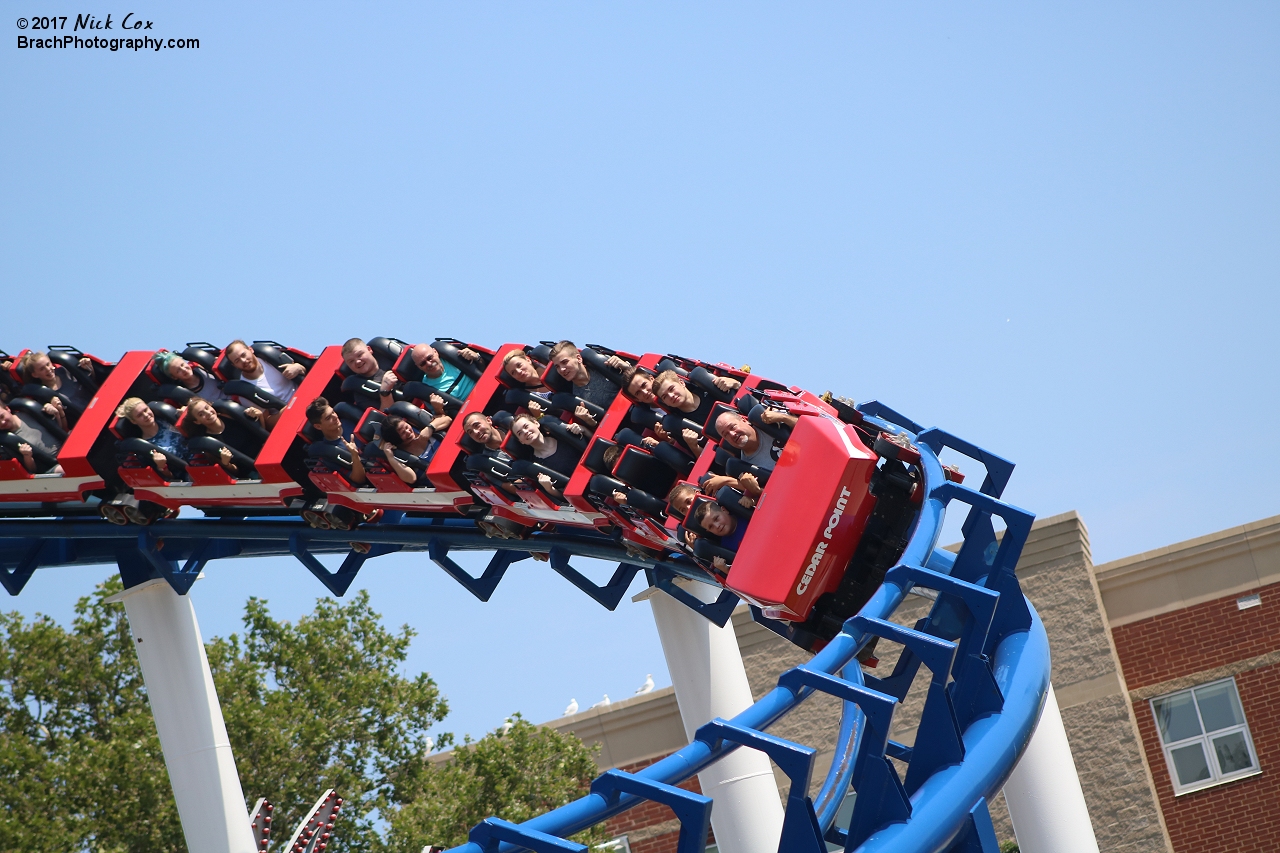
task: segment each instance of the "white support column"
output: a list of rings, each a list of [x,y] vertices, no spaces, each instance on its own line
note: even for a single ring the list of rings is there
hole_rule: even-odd
[[[189,853],[253,853],[256,849],[241,786],[192,602],[187,596],[178,596],[164,580],[151,580],[111,597],[125,605]]]
[[[665,593],[653,589],[636,597],[650,600],[687,737],[692,740],[697,728],[715,718],[732,718],[752,704],[753,699],[731,622],[720,629]],[[783,823],[783,810],[770,759],[756,750],[740,748],[698,774],[703,794],[713,799],[712,824],[720,853],[776,853]],[[685,588],[703,600],[714,601],[719,590],[704,584],[691,583]]]
[[[1028,747],[1004,787],[1004,793],[1020,850],[1024,853],[1098,853],[1098,847],[1055,695],[1051,684],[1042,714]]]

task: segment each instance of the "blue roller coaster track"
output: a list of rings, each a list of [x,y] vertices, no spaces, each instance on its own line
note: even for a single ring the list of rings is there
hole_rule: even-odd
[[[595,779],[587,796],[519,825],[491,817],[473,828],[464,853],[502,853],[524,849],[548,853],[587,850],[568,837],[649,800],[670,807],[680,821],[679,853],[701,851],[706,843],[712,800],[677,787],[736,748],[764,752],[790,780],[779,852],[818,853],[834,845],[850,851],[997,853],[997,844],[987,804],[1005,782],[1032,736],[1049,687],[1050,659],[1045,629],[1021,591],[1015,570],[1034,516],[1001,500],[1013,464],[938,429],[927,429],[875,401],[857,407],[870,426],[907,437],[919,449],[924,497],[906,548],[877,591],[830,643],[805,664],[783,672],[773,690],[733,719],[706,722],[689,745],[634,774],[611,769]],[[352,550],[350,531],[317,530],[285,517],[174,519],[144,529],[121,527],[90,517],[0,519],[0,584],[16,596],[38,567],[116,563],[127,588],[160,577],[183,595],[210,559],[291,554],[340,597],[368,559],[396,551],[422,551],[474,595],[487,601],[511,564],[537,553],[548,554],[550,567],[611,611],[638,574],[712,621],[723,626],[739,600],[726,590],[715,603],[704,604],[675,583],[679,566],[656,562],[592,532],[538,532],[502,548],[468,519],[424,519],[391,512],[358,533],[368,552]],[[830,694],[843,703],[832,766],[816,797],[809,797],[816,748],[770,735],[767,729],[815,693]],[[923,665],[929,672],[925,703],[912,746],[890,739],[892,718]],[[903,647],[893,674],[880,678],[864,674],[855,661],[857,651],[875,637]],[[979,461],[988,473],[978,490],[948,480],[938,457],[945,448]],[[891,619],[912,589],[931,590],[937,598],[928,618],[909,629]],[[938,547],[945,512],[953,502],[968,505],[961,546],[955,554]],[[570,565],[573,556],[618,561],[610,581],[598,585]],[[452,560],[451,551],[494,551],[486,571],[474,577]],[[317,554],[346,554],[338,570],[326,569]],[[837,818],[846,797],[853,796],[852,813],[844,821]],[[901,777],[893,760],[907,766]]]

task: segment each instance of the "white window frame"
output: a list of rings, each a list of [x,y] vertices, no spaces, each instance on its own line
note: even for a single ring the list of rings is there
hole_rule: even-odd
[[[1247,720],[1242,723],[1206,733],[1198,701],[1194,691],[1221,684],[1229,683],[1244,717],[1243,708],[1234,676],[1197,685],[1150,699],[1149,706],[1176,797],[1182,795],[1261,774],[1261,769]],[[1180,740],[1166,743],[1161,728],[1156,703],[1176,697],[1182,694],[1190,694],[1200,728],[1201,734]],[[1220,771],[1211,740],[1238,732],[1242,733],[1253,766],[1226,774]],[[1184,785],[1180,783],[1172,755],[1173,751],[1196,743],[1201,745],[1211,775],[1208,779]]]

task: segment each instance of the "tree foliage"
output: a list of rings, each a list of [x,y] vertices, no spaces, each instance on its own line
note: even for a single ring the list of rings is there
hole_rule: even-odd
[[[375,816],[411,799],[422,785],[426,732],[445,717],[448,708],[432,679],[424,673],[411,680],[394,674],[406,657],[413,632],[407,625],[397,633],[389,632],[370,609],[367,591],[361,591],[346,605],[320,598],[314,612],[292,624],[272,619],[263,600],[250,598],[245,608],[245,634],[208,643],[209,658],[246,797],[264,796],[277,805],[275,821],[278,827],[294,827],[323,788],[334,788],[346,801],[345,811],[358,825],[346,824],[334,852],[374,850],[376,843]]]
[[[0,799],[0,849],[8,851],[155,851],[161,853],[186,850],[123,606],[104,604],[103,599],[120,588],[117,582],[78,602],[71,632],[42,616],[29,623],[16,613],[0,615]]]
[[[389,849],[417,851],[420,838],[435,846],[450,847],[466,842],[470,828],[492,814],[512,822],[524,821],[586,794],[597,771],[593,750],[586,749],[576,736],[534,726],[517,714],[511,718],[512,727],[505,733],[499,730],[473,743],[469,739],[451,755],[451,760],[432,765],[418,797],[390,815]],[[589,835],[588,840],[604,840],[603,828]]]
[[[388,632],[363,591],[345,604],[321,598],[314,612],[292,623],[271,618],[265,601],[250,598],[245,609],[243,634],[210,641],[206,648],[246,798],[266,797],[277,805],[274,826],[285,837],[324,788],[333,787],[347,801],[332,852],[418,851],[425,845],[461,842],[472,825],[491,814],[520,821],[581,795],[596,771],[591,752],[572,736],[537,728],[517,716],[507,734],[498,731],[458,749],[451,760],[427,760],[427,732],[444,718],[448,708],[434,681],[425,673],[411,679],[398,675],[414,633],[408,626]],[[28,622],[16,613],[0,614],[0,851],[180,852],[185,844],[123,606],[104,601],[121,587],[115,579],[79,601],[70,631],[44,616]],[[436,745],[450,745],[452,736],[442,735]]]

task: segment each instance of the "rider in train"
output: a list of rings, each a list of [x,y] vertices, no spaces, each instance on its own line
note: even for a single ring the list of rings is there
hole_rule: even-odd
[[[723,578],[723,584],[808,633],[811,645],[820,642],[893,558],[914,512],[911,501],[918,475],[910,462],[875,455],[857,412],[723,365],[653,354],[638,356],[567,342],[504,346],[496,352],[447,338],[415,346],[391,338],[353,339],[316,357],[269,342],[234,342],[222,351],[202,344],[174,353],[128,353],[128,368],[103,387],[105,410],[66,437],[38,399],[21,399],[0,418],[0,483],[46,471],[55,476],[60,452],[77,477],[56,495],[93,493],[108,503],[129,498],[138,524],[158,516],[143,505],[247,508],[288,506],[316,523],[353,525],[375,518],[383,507],[412,512],[461,514],[486,521],[496,535],[530,536],[547,523],[600,530],[664,560],[690,560]],[[3,389],[64,396],[70,386],[55,368],[84,368],[74,352],[54,348],[49,359],[5,359],[35,369],[33,384],[10,372]],[[15,430],[30,430],[27,417],[46,419],[42,460]],[[12,501],[40,492],[35,485],[0,489],[0,498]],[[118,433],[126,458],[117,472],[114,460]],[[773,499],[756,511],[763,492]],[[19,444],[32,449],[28,465]],[[122,419],[108,417],[119,403]],[[777,568],[795,564],[800,575]]]
[[[55,422],[50,419],[34,401],[18,398],[7,403],[0,403],[0,457],[16,461],[29,474],[61,474],[62,470],[57,461],[57,454],[66,435]]]

